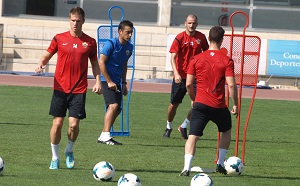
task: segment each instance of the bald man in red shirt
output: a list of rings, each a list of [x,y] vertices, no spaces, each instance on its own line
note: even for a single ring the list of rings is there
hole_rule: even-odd
[[[175,38],[172,44],[170,49],[171,57],[171,63],[174,75],[172,83],[171,92],[171,98],[167,114],[167,123],[165,131],[163,137],[169,138],[172,131],[172,123],[176,113],[178,107],[181,103],[186,94],[186,75],[189,64],[190,58],[195,55],[207,50],[208,48],[208,43],[206,37],[203,33],[195,30],[198,25],[198,20],[196,15],[190,14],[186,18],[185,24],[186,30],[178,34]],[[187,127],[189,123],[190,117],[190,109],[186,118],[182,124],[178,127],[179,133],[180,131],[182,139],[187,139]]]

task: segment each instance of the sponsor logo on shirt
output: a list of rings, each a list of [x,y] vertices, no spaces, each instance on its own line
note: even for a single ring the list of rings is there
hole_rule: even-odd
[[[88,47],[88,43],[87,42],[83,42],[82,45],[85,49],[86,48]]]
[[[62,43],[63,46],[68,45],[68,43]]]
[[[128,50],[126,50],[126,55],[129,56],[130,55],[130,51]]]

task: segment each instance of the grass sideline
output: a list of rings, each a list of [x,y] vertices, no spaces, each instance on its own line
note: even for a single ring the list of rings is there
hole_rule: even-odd
[[[6,168],[4,174],[0,178],[0,185],[8,186],[13,185],[31,186],[38,185],[83,185],[117,185],[118,178],[125,173],[131,172],[135,174],[141,179],[143,186],[188,186],[194,173],[189,177],[182,177],[178,176],[183,167],[184,146],[185,141],[180,138],[176,129],[185,117],[190,104],[187,96],[179,108],[173,124],[174,129],[170,139],[163,139],[162,135],[166,124],[166,115],[169,98],[169,94],[161,93],[132,93],[130,109],[131,137],[115,137],[125,145],[121,146],[109,146],[100,144],[96,142],[102,128],[104,107],[103,102],[103,96],[92,94],[90,90],[87,95],[87,118],[80,124],[80,135],[74,147],[74,153],[76,162],[74,170],[67,170],[63,153],[67,140],[66,136],[67,122],[64,126],[60,148],[61,168],[56,171],[48,169],[51,157],[49,134],[52,119],[48,113],[52,92],[51,88],[8,86],[0,85],[0,155],[5,161]],[[300,107],[300,102],[267,100],[255,100],[247,135],[246,157],[245,158],[246,164],[243,174],[237,177],[232,177],[214,173],[210,174],[216,186],[225,185],[237,186],[260,185],[270,185],[274,186],[291,185],[298,186],[300,178],[299,139],[299,133],[300,129],[298,112]],[[206,168],[214,168],[217,135],[215,125],[209,124],[197,145],[197,151],[192,166],[200,166]],[[117,171],[112,182],[97,182],[92,175],[92,168],[98,162],[103,160],[111,162]],[[243,99],[241,124],[247,113],[250,99]],[[227,158],[233,154],[235,133],[233,130],[233,138]]]

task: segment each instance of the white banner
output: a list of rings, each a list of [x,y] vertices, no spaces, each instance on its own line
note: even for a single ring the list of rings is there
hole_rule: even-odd
[[[267,39],[261,39],[260,57],[259,61],[258,74],[259,75],[266,75],[267,58]]]
[[[171,55],[169,51],[173,41],[175,39],[176,35],[170,34],[169,33],[167,40],[167,44],[166,59],[166,64],[165,71],[173,71],[171,64]]]

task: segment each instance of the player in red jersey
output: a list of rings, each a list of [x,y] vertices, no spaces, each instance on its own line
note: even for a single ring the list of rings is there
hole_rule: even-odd
[[[171,100],[168,108],[167,125],[163,137],[170,137],[172,130],[172,123],[174,118],[176,114],[176,110],[186,94],[186,75],[189,64],[190,58],[195,55],[207,50],[208,48],[208,43],[206,37],[203,33],[195,30],[198,25],[197,15],[190,14],[186,18],[185,24],[186,30],[178,34],[175,38],[172,44],[169,52],[171,53],[171,63],[174,75],[171,91]],[[181,133],[182,139],[187,139],[187,125],[189,124],[190,116],[190,110],[187,117],[184,121],[178,128]]]
[[[67,110],[69,110],[68,121],[69,119],[68,136],[68,143],[64,153],[66,157],[66,166],[69,168],[74,168],[74,163],[73,146],[79,134],[79,126],[80,120],[86,117],[85,107],[87,86],[88,86],[87,78],[88,66],[88,59],[91,62],[93,74],[96,80],[96,82],[91,91],[101,94],[100,73],[97,56],[97,47],[95,39],[83,33],[82,26],[85,21],[85,11],[79,7],[76,7],[71,10],[69,15],[70,31],[69,31],[55,35],[50,45],[45,53],[42,57],[35,71],[38,73],[42,72],[42,71],[53,55],[57,53],[57,60],[54,78],[53,94],[49,114],[53,116],[53,120],[52,127],[50,131],[50,135],[52,155],[52,159],[49,169],[58,169],[60,165],[59,150],[59,145],[61,138],[61,132],[66,114]]]
[[[184,168],[180,175],[183,176],[189,176],[191,167],[192,160],[195,154],[196,144],[200,136],[202,136],[205,128],[208,122],[211,121],[216,124],[221,135],[219,146],[219,157],[216,171],[224,174],[228,174],[224,167],[224,160],[230,144],[232,123],[231,116],[225,101],[225,83],[227,81],[229,93],[232,99],[233,105],[231,112],[232,114],[237,115],[238,111],[237,107],[238,103],[237,88],[234,75],[234,63],[232,59],[219,50],[222,43],[224,34],[225,32],[223,28],[219,26],[215,26],[210,29],[209,36],[210,45],[208,50],[201,54],[194,56],[191,60],[189,68],[188,68],[186,85],[187,91],[192,101],[194,101],[191,116],[190,131],[185,146]],[[193,83],[196,78],[197,84],[197,93],[195,96]]]

